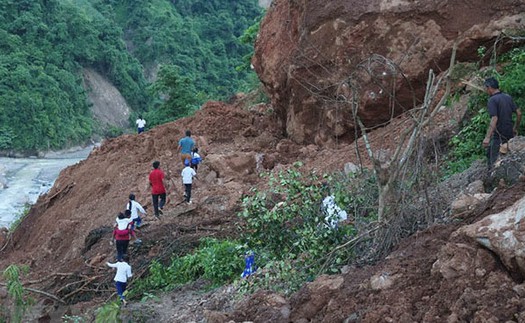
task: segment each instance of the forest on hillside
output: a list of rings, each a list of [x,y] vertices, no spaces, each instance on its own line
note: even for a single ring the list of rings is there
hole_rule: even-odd
[[[246,29],[257,23],[262,13],[256,1],[147,0],[4,0],[0,5],[0,113],[0,150],[29,151],[56,149],[83,142],[100,130],[92,117],[82,77],[82,68],[92,68],[107,78],[122,94],[133,111],[132,118],[141,113],[147,113],[155,124],[170,121],[188,114],[206,100],[227,98],[249,82],[250,71],[239,68],[253,49],[250,44],[239,41]]]

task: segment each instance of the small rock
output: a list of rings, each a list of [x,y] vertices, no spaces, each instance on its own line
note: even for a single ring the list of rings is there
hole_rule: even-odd
[[[347,175],[357,173],[359,171],[359,167],[354,164],[350,162],[344,164],[344,173]]]
[[[521,284],[519,285],[515,285],[513,288],[513,289],[519,297],[523,298],[524,296],[525,298],[525,284]]]
[[[391,276],[390,277],[388,273],[384,273],[380,274],[377,274],[373,276],[370,280],[371,288],[374,290],[382,290],[390,288],[393,284],[393,280]]]
[[[477,268],[476,267],[475,272],[476,276],[481,277],[485,276],[486,275],[486,271],[485,269]]]
[[[359,317],[357,313],[353,313],[345,319],[344,322],[345,323],[357,322],[359,321]]]
[[[90,266],[95,266],[101,263],[107,256],[106,254],[98,254],[94,257],[88,262]]]

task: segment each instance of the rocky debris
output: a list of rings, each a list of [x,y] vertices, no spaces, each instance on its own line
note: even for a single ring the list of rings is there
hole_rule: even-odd
[[[480,172],[486,175],[471,178],[473,181],[465,189],[460,192],[452,203],[450,209],[451,216],[459,216],[468,211],[473,210],[482,205],[489,199],[493,190],[498,187],[501,189],[517,183],[524,178],[525,170],[525,137],[519,136],[512,139],[509,143],[509,147],[513,147],[505,154],[501,154],[495,164],[493,169],[489,174],[487,170],[480,169]]]
[[[152,258],[162,256],[167,252],[185,253],[198,245],[200,239],[205,236],[219,237],[232,234],[231,230],[241,196],[260,180],[255,170],[257,153],[266,154],[273,151],[281,138],[279,127],[274,124],[275,115],[248,111],[219,102],[209,102],[192,117],[158,127],[139,135],[131,134],[108,140],[92,151],[87,159],[62,171],[51,190],[40,198],[24,219],[0,257],[0,268],[12,263],[31,265],[31,276],[46,277],[49,273],[75,271],[99,277],[107,277],[93,283],[99,284],[111,281],[110,274],[102,275],[99,268],[94,268],[102,261],[113,260],[114,248],[107,243],[111,238],[111,230],[117,214],[125,209],[129,193],[133,192],[150,213],[144,219],[148,225],[140,229],[139,235],[143,241],[143,246],[130,245],[130,250],[135,266],[147,265]],[[183,137],[185,129],[191,129],[204,160],[199,169],[192,196],[193,204],[180,203],[183,197],[183,186],[180,179],[182,167],[177,150],[178,140]],[[150,189],[147,178],[154,160],[159,160],[167,177],[168,201],[164,214],[160,219],[154,219],[151,215]],[[53,292],[72,281],[47,283],[46,290]],[[253,136],[247,137],[242,135],[249,128]],[[88,293],[83,300],[90,299],[96,295]],[[264,147],[258,146],[258,140],[261,136]],[[107,259],[100,259],[100,255],[106,255]],[[73,303],[79,300],[68,300]]]
[[[509,186],[521,180],[521,178],[525,173],[525,136],[518,136],[509,140],[509,151],[504,155],[500,154],[489,177],[486,182],[487,189],[491,190],[499,186]]]
[[[481,277],[483,277],[488,273],[497,269],[497,263],[495,258],[490,256],[490,253],[485,250],[463,243],[448,243],[440,250],[437,261],[433,263],[431,273],[433,275],[439,275],[447,280],[452,281],[463,276],[474,275]]]
[[[457,61],[469,61],[476,58],[478,48],[492,42],[502,31],[523,28],[525,5],[522,1],[508,0],[491,1],[489,10],[485,0],[463,1],[449,0],[436,2],[431,0],[415,1],[396,1],[384,0],[362,1],[330,1],[314,0],[304,1],[280,0],[273,3],[262,22],[255,46],[255,54],[252,62],[278,114],[285,124],[287,137],[299,143],[315,143],[321,145],[334,145],[338,141],[351,142],[355,137],[355,127],[351,103],[352,93],[357,94],[358,112],[365,125],[369,127],[382,124],[391,117],[412,108],[422,100],[429,69],[440,71],[448,67],[453,44],[458,43]],[[349,87],[350,94],[343,98],[345,84]],[[391,94],[395,94],[395,103],[391,102]]]
[[[387,289],[392,287],[396,278],[396,276],[389,275],[388,273],[380,273],[382,274],[377,274],[371,277],[370,281],[370,285],[373,291],[374,290],[380,290]]]
[[[458,230],[457,234],[463,234],[495,253],[508,270],[515,273],[520,273],[522,277],[525,277],[525,255],[522,250],[525,250],[525,221],[524,217],[525,211],[525,198],[523,198],[500,213],[493,214],[473,224],[464,227]]]
[[[490,194],[484,193],[480,193],[472,195],[465,194],[461,194],[452,202],[451,206],[451,210],[450,212],[451,216],[457,216],[463,214],[463,213],[474,209],[480,205],[487,200],[490,196]]]
[[[127,135],[107,141],[93,151],[87,159],[63,171],[48,194],[40,198],[0,257],[0,266],[15,263],[31,265],[31,279],[42,280],[47,292],[59,291],[60,298],[75,292],[76,280],[82,277],[99,277],[84,288],[89,292],[75,294],[70,300],[76,313],[84,313],[83,308],[95,307],[109,297],[108,293],[94,294],[88,290],[112,290],[112,276],[103,265],[114,258],[114,248],[109,245],[111,233],[96,230],[113,224],[116,214],[125,207],[129,193],[134,192],[139,202],[151,209],[147,179],[152,161],[159,160],[168,177],[168,202],[164,215],[157,220],[149,214],[144,219],[146,224],[138,232],[142,245],[129,245],[136,277],[143,275],[151,259],[167,262],[172,254],[181,255],[195,248],[202,237],[211,236],[218,238],[235,235],[235,217],[241,197],[253,187],[265,186],[265,180],[259,177],[260,172],[283,169],[300,161],[302,172],[354,171],[358,167],[366,167],[368,162],[362,139],[353,144],[340,143],[334,149],[312,145],[302,146],[284,137],[282,129],[268,106],[249,109],[217,102],[209,102],[195,116],[161,126],[140,135]],[[397,249],[384,263],[364,268],[347,267],[343,275],[324,276],[309,284],[289,298],[271,292],[261,292],[244,300],[234,309],[236,290],[214,291],[212,296],[203,297],[201,292],[184,289],[129,308],[132,316],[143,308],[150,322],[167,321],[178,322],[211,320],[242,321],[310,321],[327,322],[348,321],[375,322],[379,320],[440,322],[450,317],[468,321],[470,317],[490,318],[495,315],[503,320],[524,304],[516,295],[520,288],[487,250],[463,236],[442,249],[450,240],[450,234],[458,228],[457,220],[448,226],[436,226],[411,238]],[[204,158],[198,170],[199,179],[195,181],[192,205],[181,204],[183,191],[179,176],[182,167],[176,150],[178,140],[186,129],[191,129]],[[463,173],[450,178],[430,195],[434,206],[446,209],[460,193],[479,194],[481,181],[487,175],[485,163],[479,162]],[[390,124],[369,134],[370,144],[386,158],[394,151],[400,134],[410,121],[410,115],[401,115]],[[517,182],[515,187],[496,190],[485,206],[468,212],[460,221],[472,221],[479,211],[502,212],[524,190],[525,182]],[[426,140],[440,142],[456,129],[463,112],[458,106],[449,111],[439,112],[432,127],[428,129]],[[75,276],[59,279],[46,278],[51,273],[75,271]],[[466,311],[461,306],[473,296],[479,296]],[[356,147],[362,159],[356,157]],[[73,287],[60,290],[66,285]]]
[[[308,284],[289,298],[290,322],[376,322],[381,321],[400,322],[419,321],[423,322],[502,321],[525,317],[523,294],[523,251],[522,217],[525,200],[522,193],[525,183],[518,181],[514,185],[498,188],[483,202],[465,213],[462,220],[443,225],[436,225],[407,239],[384,261],[374,266],[366,266],[362,268],[346,268],[345,273],[341,275],[319,277],[312,283]],[[469,170],[442,184],[452,190],[448,193],[461,192],[466,196],[486,196],[483,179],[487,177],[486,166],[480,162],[473,165]],[[237,307],[231,315],[236,321],[243,320],[265,321],[269,318],[286,321],[286,317],[268,315],[277,313],[281,305],[260,302],[261,294],[253,296]],[[506,159],[514,157],[510,154],[501,158],[503,166]]]
[[[48,194],[41,197],[25,219],[0,257],[0,267],[13,263],[30,265],[31,279],[46,279],[42,283],[46,291],[53,293],[60,290],[59,297],[74,293],[68,300],[76,312],[84,313],[86,308],[94,307],[109,297],[108,293],[95,294],[88,290],[112,290],[112,276],[103,265],[106,260],[114,261],[114,247],[110,246],[111,232],[98,232],[97,229],[113,225],[117,213],[125,207],[129,193],[133,192],[139,202],[148,207],[149,214],[144,218],[145,224],[138,233],[143,245],[130,245],[130,253],[136,277],[143,275],[151,259],[168,262],[172,254],[182,255],[196,247],[202,237],[210,236],[215,237],[235,236],[236,216],[241,198],[253,187],[264,187],[267,181],[259,176],[259,172],[284,170],[294,164],[302,164],[300,171],[325,173],[331,171],[354,170],[352,163],[366,168],[368,162],[362,139],[351,146],[342,142],[334,149],[312,145],[302,146],[284,137],[281,126],[271,108],[261,105],[254,109],[246,109],[218,102],[209,102],[194,116],[155,128],[140,135],[126,135],[107,141],[92,151],[87,159],[63,171]],[[326,315],[325,322],[367,317],[362,311],[364,304],[378,301],[372,296],[370,301],[364,295],[368,293],[389,293],[414,283],[409,279],[425,281],[438,249],[427,254],[428,247],[424,244],[423,258],[433,256],[433,261],[420,259],[409,267],[427,263],[425,272],[416,271],[425,277],[420,279],[394,269],[403,265],[395,262],[390,269],[367,269],[360,273],[359,268],[347,268],[343,285],[332,290],[325,284],[310,283],[308,291],[300,292],[289,301],[282,297],[260,295],[260,301],[253,303],[257,308],[246,307],[244,314],[233,310],[233,303],[218,303],[211,307],[175,305],[164,296],[158,305],[152,299],[149,314],[153,321],[201,321],[205,308],[210,319],[228,318],[237,321],[241,317],[246,320],[304,318],[313,315],[306,304],[304,308],[297,302],[305,296],[319,303],[320,311],[313,319],[319,321]],[[182,168],[176,149],[177,143],[186,129],[190,129],[204,158],[194,185],[192,205],[182,203],[183,190],[179,175]],[[150,188],[146,182],[153,160],[159,160],[168,177],[168,202],[163,216],[158,219],[151,216]],[[386,156],[395,150],[398,137],[411,118],[403,114],[386,127],[378,129],[369,135],[370,144]],[[439,141],[456,128],[463,112],[459,106],[452,109],[453,113],[446,111],[439,113],[427,139]],[[451,182],[441,190],[454,197],[484,173],[475,167]],[[377,291],[371,290],[370,275],[382,273],[396,275],[390,288]],[[342,310],[354,295],[340,295],[342,289],[364,294],[347,310]],[[82,277],[98,277],[85,287],[86,292],[76,292],[75,286]],[[196,294],[186,291],[173,297],[181,297],[181,302],[198,303]],[[78,273],[68,278],[54,279],[48,274],[56,272],[65,273],[71,271]],[[449,207],[452,198],[441,198],[439,193],[431,196]],[[244,136],[246,129],[257,129],[256,136]],[[322,289],[326,299],[316,296],[318,286]],[[398,299],[393,297],[388,301],[395,305]],[[415,303],[421,297],[420,293],[413,297]],[[356,155],[356,147],[360,150],[361,160]],[[370,317],[375,317],[375,310],[372,306]],[[348,286],[350,279],[359,283]],[[339,281],[337,277],[324,279]],[[72,287],[61,290],[66,284]]]

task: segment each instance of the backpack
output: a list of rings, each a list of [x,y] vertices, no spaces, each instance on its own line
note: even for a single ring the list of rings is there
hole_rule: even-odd
[[[131,231],[131,227],[132,223],[129,223],[126,228],[127,229],[119,229],[118,227],[118,223],[115,227],[115,231],[114,236],[115,236],[115,240],[128,240],[130,239]]]
[[[191,164],[194,165],[195,165],[199,164],[202,160],[202,158],[200,157],[195,157],[193,153],[192,155]]]

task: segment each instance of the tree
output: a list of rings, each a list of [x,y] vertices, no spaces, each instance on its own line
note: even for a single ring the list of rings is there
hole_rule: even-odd
[[[156,125],[184,117],[197,109],[198,98],[195,97],[195,90],[189,78],[181,77],[176,67],[172,65],[162,65],[159,71],[157,81],[150,87],[150,91],[160,101],[156,109],[147,114],[151,126]]]
[[[388,242],[378,244],[388,250],[396,239],[398,227],[395,223],[400,214],[407,188],[413,186],[420,172],[410,161],[418,161],[418,146],[422,138],[422,132],[446,101],[450,93],[450,74],[455,62],[456,47],[454,45],[449,69],[437,79],[432,69],[429,72],[426,91],[422,105],[414,108],[408,112],[411,117],[412,122],[401,135],[394,153],[388,160],[381,160],[373,150],[368,137],[368,130],[363,124],[358,114],[360,90],[358,84],[357,72],[350,76],[348,82],[342,83],[339,90],[341,99],[351,106],[355,122],[359,126],[368,156],[372,163],[376,176],[379,193],[378,202],[378,221],[384,230],[380,230],[377,236]],[[365,74],[373,77],[373,71],[369,68],[377,63],[381,65],[394,74],[400,72],[396,64],[382,56],[374,55],[369,60],[358,65],[357,70],[365,70]],[[442,89],[442,81],[446,81],[445,90],[437,102],[438,91]],[[356,139],[356,150],[358,149]]]

